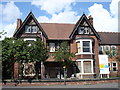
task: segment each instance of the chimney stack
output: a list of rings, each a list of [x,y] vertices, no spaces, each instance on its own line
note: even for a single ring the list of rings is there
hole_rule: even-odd
[[[88,18],[89,18],[89,22],[93,25],[93,18],[91,14]]]
[[[17,19],[17,28],[15,29],[17,29],[21,26],[22,22],[22,20],[21,19]]]

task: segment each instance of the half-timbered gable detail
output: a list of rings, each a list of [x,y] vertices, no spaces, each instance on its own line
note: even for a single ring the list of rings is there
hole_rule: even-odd
[[[70,35],[70,39],[71,39],[75,38],[75,34],[77,36],[84,36],[82,35],[87,36],[94,36],[92,35],[96,36],[97,39],[101,39],[100,38],[98,34],[94,28],[92,24],[94,23],[90,23],[90,19],[87,18],[85,14],[84,13],[75,25],[73,30],[71,34]],[[91,18],[91,17],[90,16],[90,18]],[[76,36],[76,38],[77,38],[77,37]]]
[[[47,40],[47,35],[46,34],[40,25],[35,17],[31,11],[24,21],[20,26],[19,29],[18,27],[13,36],[13,37],[20,38],[25,38],[27,40],[26,38],[41,38],[43,40],[45,37]],[[19,24],[19,21],[18,22]]]

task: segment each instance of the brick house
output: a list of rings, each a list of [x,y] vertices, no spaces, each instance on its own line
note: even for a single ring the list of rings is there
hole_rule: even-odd
[[[54,23],[39,23],[31,11],[23,22],[22,21],[21,19],[18,19],[17,23],[17,27],[14,33],[13,37],[18,38],[20,38],[26,40],[35,41],[37,37],[38,38],[41,38],[47,48],[48,48],[50,56],[43,65],[43,64],[41,65],[45,68],[41,68],[42,74],[43,72],[43,77],[46,78],[50,77],[51,78],[57,78],[59,73],[61,72],[63,75],[63,73],[60,69],[59,63],[54,60],[53,55],[59,48],[61,42],[66,41],[69,43],[70,48],[70,52],[74,52],[76,56],[73,60],[74,61],[76,66],[74,68],[73,66],[69,67],[67,71],[68,77],[71,77],[74,73],[78,74],[78,77],[81,78],[93,78],[99,76],[100,72],[99,65],[99,59],[98,55],[101,54],[106,54],[109,56],[111,55],[110,51],[111,53],[112,51],[112,56],[113,57],[109,57],[109,64],[110,76],[119,76],[120,74],[120,69],[119,64],[116,59],[117,52],[120,47],[120,41],[118,41],[118,37],[120,34],[120,33],[106,32],[96,32],[96,31],[93,26],[93,20],[92,16],[89,16],[88,19],[84,13],[77,22],[76,24],[72,24]],[[16,62],[14,65],[14,78],[17,78],[19,74],[19,66]]]

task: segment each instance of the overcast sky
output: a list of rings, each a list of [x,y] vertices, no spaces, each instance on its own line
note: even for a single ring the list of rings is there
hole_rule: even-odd
[[[102,2],[99,2],[96,0],[96,2],[82,2],[78,0],[40,0],[28,2],[17,2],[10,0],[12,1],[7,2],[3,2],[3,0],[0,4],[0,12],[3,12],[1,13],[0,14],[0,20],[2,20],[2,22],[0,22],[0,31],[4,30],[8,33],[4,36],[10,37],[12,36],[14,31],[16,27],[17,22],[17,18],[21,18],[23,22],[31,10],[39,22],[43,23],[70,23],[75,24],[77,21],[81,16],[84,12],[86,15],[87,16],[92,15],[94,19],[94,29],[95,27],[96,31],[109,32],[117,32],[118,30],[118,1],[120,0],[108,0],[108,2],[105,1],[107,0],[102,0]]]

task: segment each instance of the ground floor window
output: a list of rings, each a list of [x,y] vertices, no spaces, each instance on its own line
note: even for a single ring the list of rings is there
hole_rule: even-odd
[[[93,67],[94,68],[93,64],[93,60],[91,59],[80,59],[75,61],[77,61],[77,64],[79,69],[79,73],[83,73],[81,74],[86,73],[94,73]]]
[[[113,71],[117,71],[117,62],[112,62],[112,69]]]
[[[32,63],[23,63],[23,76],[34,76],[35,74],[35,64],[31,62]]]

